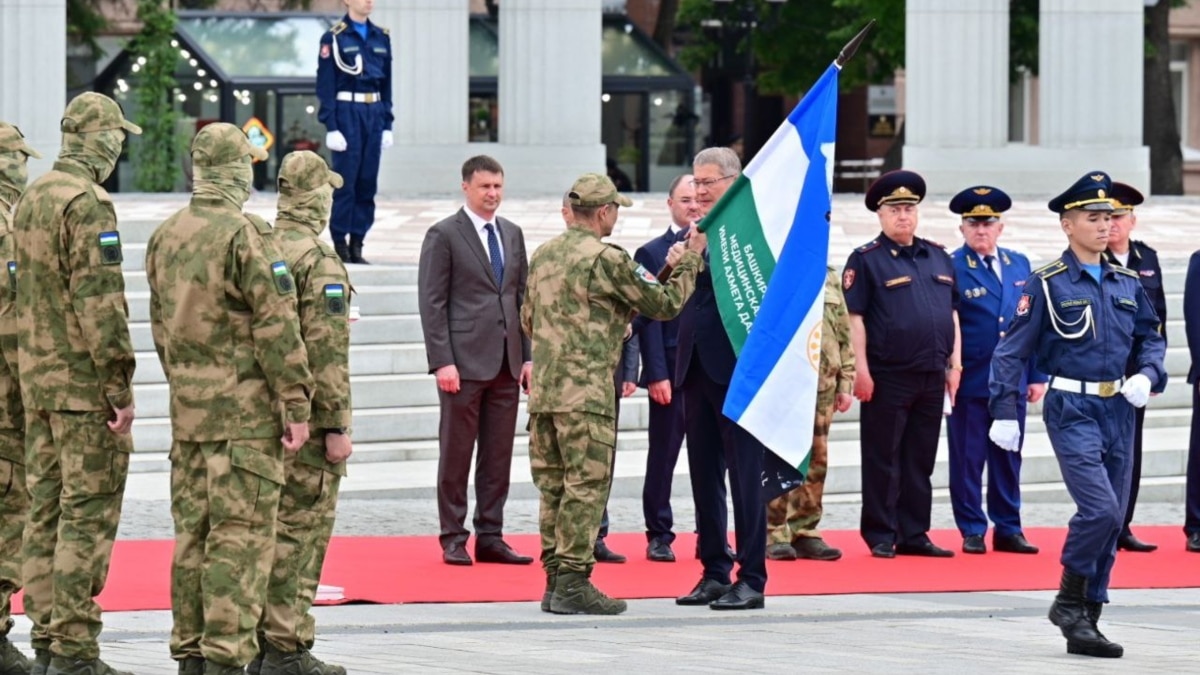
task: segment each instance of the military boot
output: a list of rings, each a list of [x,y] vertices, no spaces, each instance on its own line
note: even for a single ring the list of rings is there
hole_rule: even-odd
[[[178,661],[178,675],[204,675],[205,671],[205,659],[198,657],[189,657]]]
[[[362,257],[362,252],[364,241],[363,237],[351,234],[349,242],[348,251],[349,256],[346,262],[354,264],[370,264],[367,260]]]
[[[51,659],[47,671],[47,675],[135,675],[128,671],[119,671],[113,668],[98,658],[89,660],[79,659],[54,655]]]
[[[4,636],[0,636],[0,675],[29,675],[33,666],[29,659],[14,645]]]
[[[46,675],[49,665],[51,659],[51,655],[48,649],[35,649],[35,658],[31,665],[30,675]]]
[[[550,612],[558,614],[575,614],[614,615],[622,613],[627,609],[627,603],[622,600],[610,598],[594,586],[586,574],[575,572],[559,572],[555,590],[551,599]]]
[[[264,641],[264,657],[261,670],[261,675],[347,675],[344,667],[327,664],[318,659],[307,649],[302,646],[294,652],[282,652],[269,643]]]
[[[1054,625],[1058,626],[1066,639],[1068,653],[1106,658],[1120,658],[1123,654],[1123,647],[1108,640],[1097,630],[1085,606],[1087,580],[1084,576],[1072,573],[1064,569],[1058,594],[1049,611],[1048,618]]]
[[[204,675],[245,675],[246,671],[243,666],[225,666],[205,660],[205,664]]]
[[[557,573],[547,573],[547,581],[545,590],[542,598],[540,607],[542,612],[551,612],[551,608],[552,598],[556,587],[557,579]]]

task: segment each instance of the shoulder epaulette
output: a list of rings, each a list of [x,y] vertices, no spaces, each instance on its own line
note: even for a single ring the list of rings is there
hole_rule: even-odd
[[[92,192],[97,199],[102,202],[112,202],[111,197],[109,192],[99,184],[93,184],[91,186]]]
[[[330,28],[330,32],[335,36],[346,30],[349,26],[343,21],[339,21]]]
[[[317,249],[326,257],[338,257],[334,248],[329,244],[323,241],[317,240]]]
[[[1156,249],[1149,246],[1144,242],[1136,240],[1130,242],[1135,247],[1137,247],[1149,252],[1157,253]]]
[[[1068,266],[1060,258],[1051,263],[1035,270],[1033,273],[1043,280],[1067,270]]]
[[[385,35],[390,37],[390,29],[382,27],[377,26],[381,32]]]
[[[1117,272],[1134,278],[1136,279],[1140,279],[1138,272],[1135,271],[1120,265],[1111,265],[1112,269]]]
[[[925,242],[935,247],[940,248],[944,250],[946,249],[945,245],[930,239],[924,239]]]
[[[251,213],[243,213],[243,215],[249,223],[253,225],[260,234],[269,234],[273,233],[273,226],[261,217]]]
[[[857,251],[861,253],[864,253],[879,247],[881,245],[877,239],[876,239],[858,248]]]

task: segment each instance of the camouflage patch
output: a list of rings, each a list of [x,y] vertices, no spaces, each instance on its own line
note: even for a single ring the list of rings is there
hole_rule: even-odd
[[[656,275],[652,273],[642,265],[639,264],[636,269],[635,272],[644,282],[655,284],[659,284],[659,282]]]
[[[289,294],[293,292],[295,288],[294,282],[287,267],[287,264],[283,261],[273,262],[271,267],[276,287],[280,294]]]
[[[115,231],[101,232],[98,237],[100,247],[102,264],[107,265],[120,265],[123,259],[119,233]]]
[[[15,294],[17,290],[17,261],[8,261],[7,266],[10,290]]]
[[[342,315],[346,314],[345,287],[341,284],[328,284],[324,286],[324,294],[327,315]]]

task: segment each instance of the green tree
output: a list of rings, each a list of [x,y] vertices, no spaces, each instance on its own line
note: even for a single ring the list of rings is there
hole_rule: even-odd
[[[132,42],[130,48],[136,56],[146,58],[140,71],[135,93],[137,104],[135,121],[143,130],[143,134],[131,148],[135,173],[134,183],[137,190],[147,192],[167,192],[173,190],[180,170],[177,160],[175,133],[177,114],[172,97],[176,83],[174,74],[179,56],[177,49],[171,45],[175,27],[175,15],[168,2],[161,0],[138,0],[137,17],[144,27]]]

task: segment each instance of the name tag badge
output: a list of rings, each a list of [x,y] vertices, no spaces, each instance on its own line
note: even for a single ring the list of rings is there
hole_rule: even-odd
[[[885,281],[885,286],[889,288],[905,285],[911,283],[912,279],[910,276],[902,276]]]

